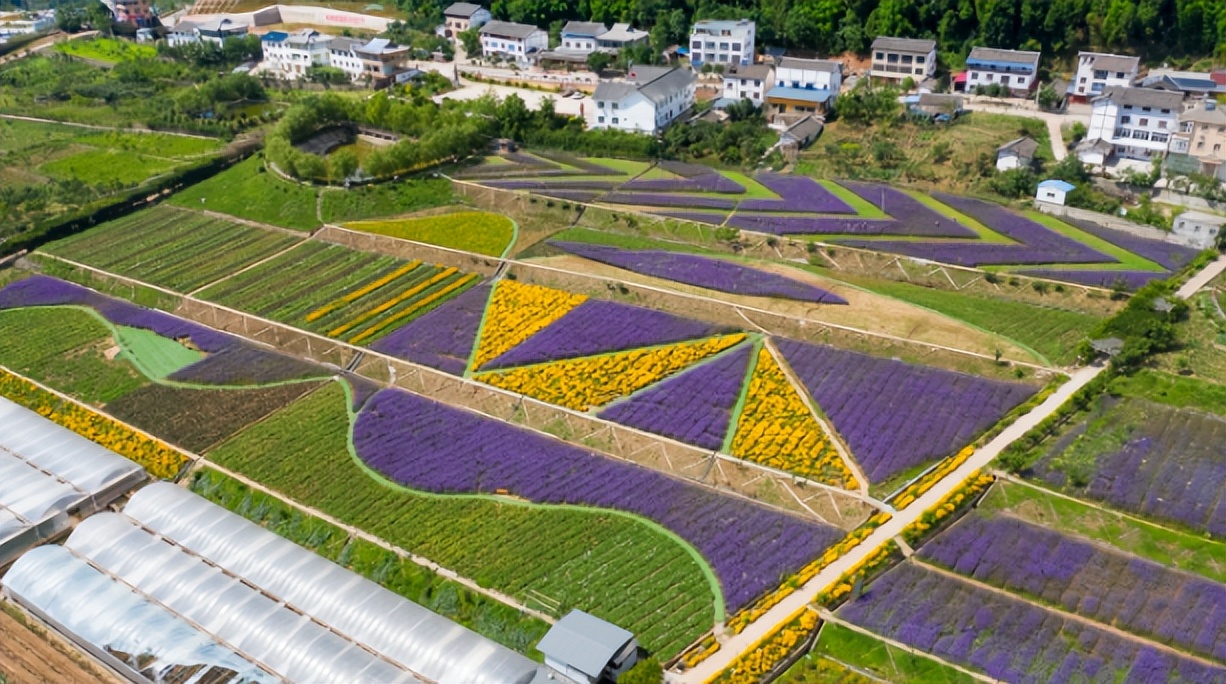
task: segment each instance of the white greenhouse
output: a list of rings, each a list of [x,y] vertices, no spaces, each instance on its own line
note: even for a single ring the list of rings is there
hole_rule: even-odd
[[[23,551],[68,529],[71,515],[88,515],[103,507],[145,479],[145,472],[139,465],[9,400],[0,398],[0,568],[11,562]]]
[[[287,681],[336,682],[410,682],[515,684],[548,680],[548,669],[183,489],[167,483],[155,483],[135,493],[122,514],[100,513],[81,523],[64,544],[68,560],[80,560],[128,586],[136,594],[211,636],[222,649]],[[8,593],[26,606],[66,626],[73,635],[103,649],[124,629],[119,625],[85,635],[66,622],[94,600],[93,595],[22,558],[2,581]],[[221,660],[180,660],[176,662],[219,665]],[[169,642],[149,647],[154,654],[170,646]],[[67,616],[56,612],[57,607],[69,609]],[[44,554],[29,553],[39,562]]]

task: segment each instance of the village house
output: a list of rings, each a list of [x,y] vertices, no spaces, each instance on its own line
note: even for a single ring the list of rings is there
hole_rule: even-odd
[[[1072,184],[1062,180],[1049,179],[1038,183],[1035,199],[1039,202],[1063,206],[1066,202],[1067,195],[1076,188]]]
[[[766,93],[765,102],[771,114],[778,115],[791,113],[810,114],[827,112],[842,84],[842,63],[828,60],[801,59],[784,56],[780,58],[775,66],[774,85]]]
[[[909,78],[918,83],[935,76],[937,58],[935,41],[926,39],[915,39],[880,36],[873,41],[871,49],[871,64],[869,73],[870,77],[899,81]]]
[[[615,55],[624,48],[636,45],[646,45],[649,40],[649,32],[631,27],[630,23],[615,23],[608,31],[597,36],[598,51],[604,52]]]
[[[172,47],[201,42],[210,42],[220,46],[226,38],[247,36],[249,26],[245,24],[239,24],[228,18],[219,18],[203,22],[182,21],[176,24],[167,35],[168,44]]]
[[[1040,52],[1011,50],[981,47],[974,47],[966,60],[967,74],[965,85],[967,92],[974,93],[978,87],[987,87],[998,84],[1007,88],[1012,96],[1025,96],[1035,87],[1039,63],[1041,56]]]
[[[1209,249],[1215,245],[1218,237],[1226,223],[1226,217],[1195,211],[1185,211],[1175,218],[1172,224],[1172,238],[1177,242],[1199,249]]]
[[[1193,107],[1180,112],[1178,129],[1170,139],[1168,164],[1177,172],[1186,174],[1197,173],[1226,181],[1226,112],[1215,100],[1206,98],[1195,103]]]
[[[37,33],[55,28],[56,24],[55,11],[50,9],[40,12],[21,13],[23,12],[0,14],[0,38],[16,35]]]
[[[530,61],[531,57],[548,48],[549,40],[547,32],[533,25],[499,21],[491,21],[479,29],[483,57],[502,57],[521,62]]]
[[[459,2],[450,5],[443,12],[444,18],[443,31],[442,35],[447,38],[456,39],[459,34],[474,28],[478,28],[492,20],[491,12],[478,4]]]
[[[748,98],[755,106],[760,107],[765,103],[765,93],[772,87],[774,80],[774,70],[771,66],[764,64],[755,64],[747,66],[733,65],[727,68],[723,75],[723,85],[722,98],[738,101]]]
[[[311,66],[331,66],[330,42],[332,37],[311,29],[301,29],[292,33],[272,31],[261,37],[261,47],[267,68],[287,79],[296,79],[304,76]]]
[[[589,128],[606,128],[654,134],[662,130],[693,106],[695,93],[695,78],[689,70],[675,67],[635,66],[624,80],[601,80],[592,97],[597,106],[588,119]]]
[[[1108,86],[1128,87],[1133,84],[1138,75],[1139,57],[1091,52],[1079,52],[1077,70],[1067,88],[1066,95],[1070,101],[1078,103],[1088,103],[1092,98],[1102,94]]]
[[[706,64],[729,66],[733,64],[747,65],[754,63],[756,23],[747,19],[739,20],[702,20],[695,23],[692,29],[689,42],[690,48],[689,54],[691,63],[696,70]]]
[[[1153,69],[1139,82],[1141,87],[1179,93],[1185,97],[1202,97],[1226,94],[1226,86],[1216,80],[1213,73],[1203,72],[1180,71],[1169,69]]]
[[[1177,130],[1182,97],[1180,93],[1136,87],[1110,87],[1101,95],[1092,100],[1092,108],[1087,136],[1078,147],[1078,156],[1084,164],[1103,165],[1112,157],[1147,161],[1154,157],[1162,157],[1166,153],[1171,137]],[[1111,147],[1095,144],[1101,142],[1109,143]]]
[[[1000,172],[1021,168],[1023,169],[1031,167],[1039,146],[1037,142],[1029,137],[1020,137],[997,148],[996,167]]]

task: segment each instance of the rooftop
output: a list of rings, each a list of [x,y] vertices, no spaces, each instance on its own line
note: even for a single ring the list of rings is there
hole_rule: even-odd
[[[541,31],[537,26],[510,22],[496,21],[492,21],[482,26],[478,32],[482,35],[488,35],[507,38],[524,39],[536,32]]]
[[[1109,100],[1119,105],[1126,105],[1177,110],[1181,108],[1182,98],[1181,93],[1156,89],[1137,87],[1117,87],[1108,87],[1101,96],[1095,98],[1094,102]]]
[[[1037,68],[1041,56],[1040,52],[1011,50],[983,47],[973,47],[967,59],[989,62],[1006,62],[1027,64]]]
[[[934,40],[928,39],[920,39],[879,36],[872,42],[872,50],[886,50],[898,52],[911,52],[925,55],[935,49],[936,44]]]
[[[784,56],[780,58],[777,64],[778,68],[784,68],[819,71],[834,73],[841,73],[842,69],[842,63],[830,60],[812,59],[804,59]]]
[[[1219,215],[1196,211],[1184,211],[1175,218],[1195,221],[1202,224],[1219,225],[1226,225],[1226,217]]]
[[[769,78],[772,72],[772,68],[767,65],[763,64],[741,65],[735,64],[730,66],[724,71],[724,79],[740,79],[765,80]]]
[[[656,103],[683,89],[693,82],[694,78],[690,70],[673,67],[647,66],[637,66],[630,73],[627,81],[600,81],[592,97],[598,100],[619,101],[624,99],[635,92],[639,92],[645,97]]]
[[[444,16],[470,18],[474,14],[484,8],[477,4],[460,2],[458,3],[453,3],[444,10]]]
[[[748,19],[734,20],[718,20],[706,19],[695,22],[692,33],[697,33],[704,32],[741,31],[754,28],[756,23]]]
[[[599,677],[611,659],[621,651],[635,636],[629,631],[576,609],[572,611],[555,623],[537,645],[537,649],[548,657],[566,664],[593,678]]]
[[[629,23],[616,23],[606,32],[596,37],[600,40],[614,42],[632,42],[642,40],[648,36],[648,32],[643,30],[632,28]]]
[[[1038,143],[1030,137],[1024,136],[1011,141],[999,147],[997,152],[1012,151],[1018,154],[1019,156],[1032,158],[1038,150]]]
[[[1086,52],[1080,52],[1078,56],[1079,62],[1085,58],[1092,58],[1093,68],[1114,72],[1123,72],[1135,74],[1139,67],[1139,57],[1106,53]]]
[[[1210,101],[1201,103],[1191,109],[1184,111],[1179,118],[1181,122],[1187,121],[1188,122],[1223,125],[1226,125],[1226,110],[1224,110],[1216,103]]]
[[[832,92],[826,89],[809,89],[778,85],[771,88],[766,94],[767,100],[774,99],[796,100],[818,104],[827,102],[831,98]]]
[[[1048,188],[1060,190],[1067,193],[1074,190],[1075,186],[1065,181],[1056,179],[1051,179],[1040,182],[1038,185],[1039,188]]]
[[[607,27],[603,23],[591,22],[568,21],[562,29],[561,34],[579,35],[596,37],[608,31]]]

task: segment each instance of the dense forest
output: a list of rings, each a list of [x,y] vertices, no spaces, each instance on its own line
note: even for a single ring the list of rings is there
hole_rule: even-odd
[[[759,45],[774,45],[832,55],[850,51],[865,55],[874,36],[883,35],[936,38],[945,65],[959,66],[972,45],[1041,50],[1048,56],[1072,56],[1080,49],[1112,50],[1141,55],[1148,62],[1192,63],[1207,57],[1226,57],[1226,0],[740,0],[736,3],[717,0],[579,0],[577,6],[568,0],[491,0],[495,18],[556,28],[565,20],[626,21],[650,30],[654,48],[685,42],[691,21],[706,18],[752,18],[758,23]],[[439,15],[449,0],[398,0],[402,8],[424,17]]]

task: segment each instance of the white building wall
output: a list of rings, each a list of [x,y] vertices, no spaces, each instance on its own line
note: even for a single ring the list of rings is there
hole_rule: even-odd
[[[592,128],[611,128],[625,131],[654,133],[657,129],[657,114],[655,105],[640,93],[635,92],[618,102],[597,102],[598,106]]]
[[[538,52],[548,48],[548,34],[538,30],[524,39],[509,38],[481,35],[482,52],[484,56],[504,55],[514,57],[518,60],[525,60],[534,47]]]
[[[1064,206],[1066,198],[1066,191],[1056,188],[1048,188],[1040,187],[1037,191],[1036,197],[1037,201]]]
[[[570,36],[563,34],[562,39],[561,48],[571,50],[586,52],[590,53],[596,51],[597,47],[597,42],[594,37],[586,36]]]
[[[1002,84],[1013,90],[1029,90],[1033,87],[1037,74],[1033,73],[1028,74],[1013,72],[1008,73],[975,69],[968,69],[967,89],[970,93],[978,86],[989,86],[993,84]]]
[[[771,88],[774,79],[768,75],[767,79],[761,80],[724,76],[724,87],[722,97],[739,100],[744,99],[750,99],[757,107],[763,105],[766,92]]]
[[[909,77],[914,81],[918,82],[935,76],[937,57],[935,47],[926,55],[883,49],[873,51],[870,72],[870,77],[892,79],[902,81]]]
[[[1016,153],[1011,151],[1006,151],[999,154],[996,163],[996,168],[1001,172],[1019,168],[1021,166],[1020,159]]]
[[[1135,69],[1127,72],[1109,71],[1096,68],[1093,54],[1080,54],[1078,68],[1073,78],[1074,94],[1087,97],[1094,97],[1102,94],[1109,87],[1119,86],[1124,87],[1129,87],[1137,74]]]
[[[820,90],[829,90],[837,92],[841,85],[841,73],[809,69],[788,68],[778,67],[775,72],[775,83],[781,86],[786,86],[806,88],[810,86]]]
[[[1147,160],[1155,156],[1164,156],[1173,135],[1178,129],[1178,112],[1174,110],[1162,110],[1158,108],[1145,108],[1129,105],[1119,105],[1113,100],[1101,100],[1093,104],[1087,140],[1106,140],[1114,144],[1116,156],[1134,159]]]
[[[745,65],[753,63],[755,51],[755,39],[756,25],[751,22],[744,26],[739,26],[731,30],[728,35],[713,35],[696,25],[690,36],[690,58],[692,63],[722,65],[738,64]]]

